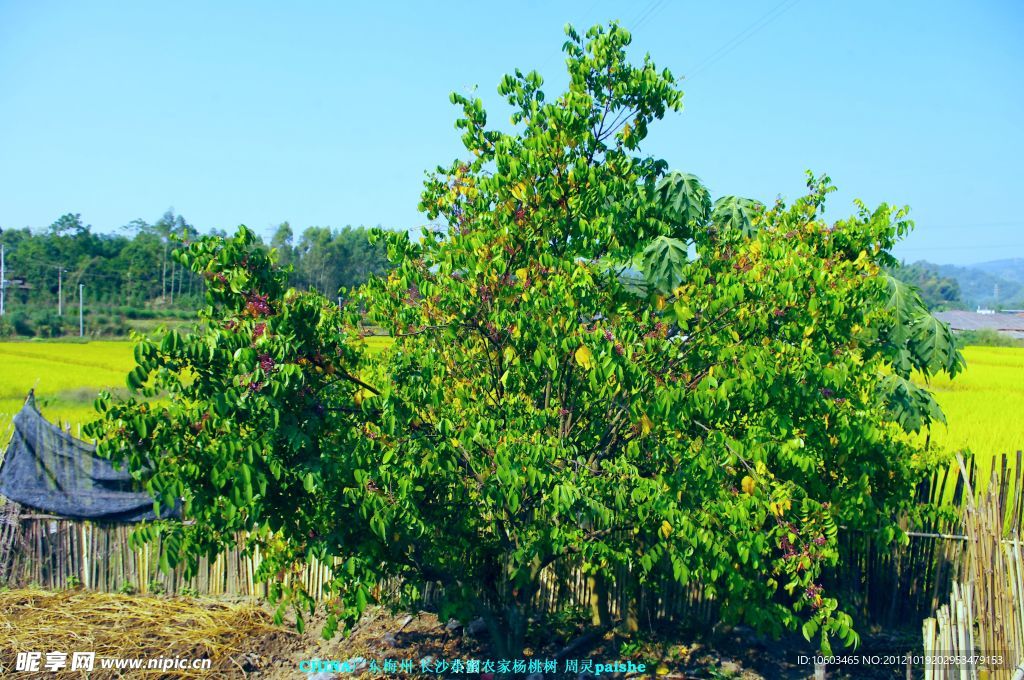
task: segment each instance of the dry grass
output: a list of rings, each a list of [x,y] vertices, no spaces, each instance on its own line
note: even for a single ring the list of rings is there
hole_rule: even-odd
[[[243,676],[244,654],[255,641],[274,633],[280,635],[283,629],[273,626],[268,614],[253,604],[234,604],[211,600],[129,596],[74,590],[51,592],[33,589],[0,592],[0,677],[14,674],[15,655],[21,651],[45,653],[53,651],[68,653],[68,666],[57,674],[47,673],[47,677],[79,678],[82,671],[68,671],[72,651],[96,652],[95,670],[87,675],[91,678],[123,678],[125,671],[100,668],[100,658],[198,658],[211,660],[211,670],[129,671],[147,677],[186,678]]]

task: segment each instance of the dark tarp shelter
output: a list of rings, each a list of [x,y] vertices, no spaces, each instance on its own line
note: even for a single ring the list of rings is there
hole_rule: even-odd
[[[36,408],[32,394],[13,419],[14,432],[0,467],[0,495],[20,504],[67,518],[126,523],[156,519],[153,498],[139,489],[127,470],[116,470],[110,461],[96,456],[94,446],[71,436],[46,420]],[[161,518],[178,516],[180,510],[176,508],[161,508]]]

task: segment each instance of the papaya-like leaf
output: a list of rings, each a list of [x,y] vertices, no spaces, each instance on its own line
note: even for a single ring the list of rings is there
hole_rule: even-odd
[[[955,338],[949,326],[927,312],[918,316],[912,323],[909,344],[911,351],[930,374],[943,371],[952,377],[959,373],[965,366],[964,360],[957,346]]]
[[[647,282],[657,290],[664,293],[668,293],[679,285],[684,276],[687,259],[687,248],[685,243],[678,239],[664,236],[659,236],[643,251],[643,273]]]
[[[894,369],[905,378],[914,370],[922,371],[926,376],[940,372],[944,372],[953,377],[965,367],[963,358],[957,347],[955,338],[948,325],[934,317],[929,311],[916,289],[890,274],[883,274],[889,292],[885,304],[890,313],[889,326],[882,335]]]
[[[945,417],[941,409],[928,390],[919,387],[910,380],[896,374],[890,374],[880,381],[879,388],[891,417],[904,431],[916,433],[933,422],[945,422]]]
[[[655,187],[655,196],[664,211],[665,217],[675,228],[674,235],[683,238],[689,238],[695,228],[705,225],[711,214],[711,201],[710,194],[698,177],[692,174],[674,171],[659,180]]]
[[[711,220],[718,229],[725,231],[729,230],[741,232],[745,237],[752,237],[756,231],[754,224],[755,217],[763,208],[763,204],[755,200],[736,196],[728,195],[715,200],[711,214]]]

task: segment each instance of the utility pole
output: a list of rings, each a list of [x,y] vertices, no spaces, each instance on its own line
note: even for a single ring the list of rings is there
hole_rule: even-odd
[[[58,315],[62,317],[62,277],[63,269],[62,267],[58,267]]]
[[[5,253],[5,248],[4,244],[0,244],[0,316],[5,315],[5,289],[6,285],[5,274],[5,263],[4,259]]]
[[[79,284],[79,317],[80,333],[80,337],[84,337],[83,296],[84,284]]]

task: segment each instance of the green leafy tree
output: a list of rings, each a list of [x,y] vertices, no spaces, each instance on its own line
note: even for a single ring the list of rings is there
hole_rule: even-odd
[[[715,201],[694,176],[667,174],[665,162],[638,153],[650,125],[682,102],[672,73],[626,61],[629,33],[615,24],[580,35],[567,28],[568,91],[548,102],[536,72],[507,75],[498,90],[513,108],[513,131],[489,129],[481,101],[454,94],[467,157],[439,169],[427,180],[420,205],[434,223],[420,241],[382,232],[394,270],[364,287],[354,302],[394,337],[394,345],[373,363],[361,355],[360,318],[315,294],[286,291],[286,278],[245,229],[231,240],[203,239],[175,257],[208,281],[203,334],[140,342],[130,384],[147,396],[166,390],[168,406],[100,398],[103,419],[90,429],[103,454],[125,461],[165,504],[181,497],[195,523],[142,530],[142,539],[162,534],[165,562],[188,561],[230,543],[241,529],[263,553],[277,593],[308,608],[310,597],[289,575],[291,566],[315,558],[337,560],[329,634],[340,620],[351,625],[373,600],[414,604],[426,583],[442,583],[441,616],[485,617],[497,654],[520,654],[543,570],[571,561],[581,565],[602,592],[611,574],[626,574],[626,593],[665,577],[701,585],[720,600],[724,617],[775,631],[800,628],[828,649],[831,637],[856,642],[850,619],[817,583],[823,567],[836,560],[836,523],[899,534],[892,520],[909,503],[923,464],[906,433],[938,417],[924,389],[904,404],[886,377],[959,370],[961,361],[945,329],[928,321],[880,272],[896,239],[909,228],[902,211],[885,206],[827,226],[819,216],[830,186],[827,178],[810,178],[808,194],[786,207],[730,197]],[[637,262],[644,272],[638,284],[621,275]],[[607,624],[607,606],[597,603],[599,621]]]
[[[322,296],[286,288],[288,272],[279,268],[251,231],[242,227],[233,238],[206,237],[173,254],[175,262],[206,279],[206,305],[200,312],[202,330],[186,336],[171,330],[157,342],[137,336],[136,366],[126,379],[133,395],[123,400],[102,393],[95,404],[104,417],[86,428],[86,433],[101,439],[99,453],[123,462],[139,474],[149,492],[167,508],[181,499],[184,512],[195,524],[166,523],[140,529],[141,539],[162,538],[161,564],[167,568],[183,560],[193,570],[196,559],[234,542],[237,531],[251,532],[249,548],[261,548],[266,576],[313,556],[326,557],[325,546],[335,546],[344,531],[346,502],[335,505],[330,498],[346,492],[334,466],[343,462],[361,434],[353,395],[364,385],[357,377],[357,337],[342,334],[341,310]],[[292,591],[283,575],[278,585],[289,602],[308,602],[302,590]],[[156,407],[146,400],[166,394],[166,402]]]
[[[293,242],[294,234],[290,224],[286,221],[278,225],[271,239],[270,246],[278,252],[278,256],[282,265],[286,267],[293,266],[295,258]]]
[[[296,267],[292,280],[299,286],[316,289],[327,296],[335,296],[341,288],[350,289],[362,284],[371,276],[384,272],[387,267],[387,259],[383,248],[370,242],[370,231],[362,227],[355,228],[347,226],[339,230],[323,227],[310,227],[303,232],[298,245],[292,248],[288,242],[283,242],[285,256],[290,256]],[[280,229],[275,238],[281,235]]]
[[[397,338],[382,370],[391,380],[383,394],[369,401],[380,410],[382,431],[364,464],[379,489],[424,489],[375,506],[386,531],[412,529],[420,539],[412,566],[399,571],[408,582],[427,574],[443,582],[450,612],[484,614],[503,650],[519,647],[543,569],[564,559],[576,560],[591,574],[630,573],[627,591],[659,574],[702,584],[721,599],[724,617],[776,630],[799,627],[827,647],[831,636],[855,643],[850,619],[816,582],[824,565],[835,562],[836,521],[897,535],[891,517],[908,504],[921,467],[905,435],[941,415],[927,399],[898,408],[886,379],[899,358],[926,372],[957,372],[961,364],[947,329],[920,316],[898,316],[880,266],[891,262],[887,251],[909,226],[902,211],[883,206],[829,226],[819,216],[830,186],[827,178],[809,178],[809,194],[787,208],[729,196],[714,202],[694,176],[664,174],[664,162],[634,154],[652,121],[680,103],[670,73],[628,65],[623,53],[629,34],[615,26],[590,31],[586,44],[569,30],[569,91],[549,104],[536,73],[510,75],[499,90],[514,108],[515,134],[488,129],[481,103],[455,94],[467,157],[439,170],[428,182],[421,206],[440,225],[417,243],[390,237],[396,271],[367,288],[366,303],[374,320]],[[648,285],[641,297],[617,275],[631,262],[642,262]],[[396,550],[387,567],[409,561]]]
[[[49,228],[50,233],[56,236],[72,238],[83,234],[89,231],[90,227],[86,225],[82,222],[80,214],[66,213],[57,219]]]

